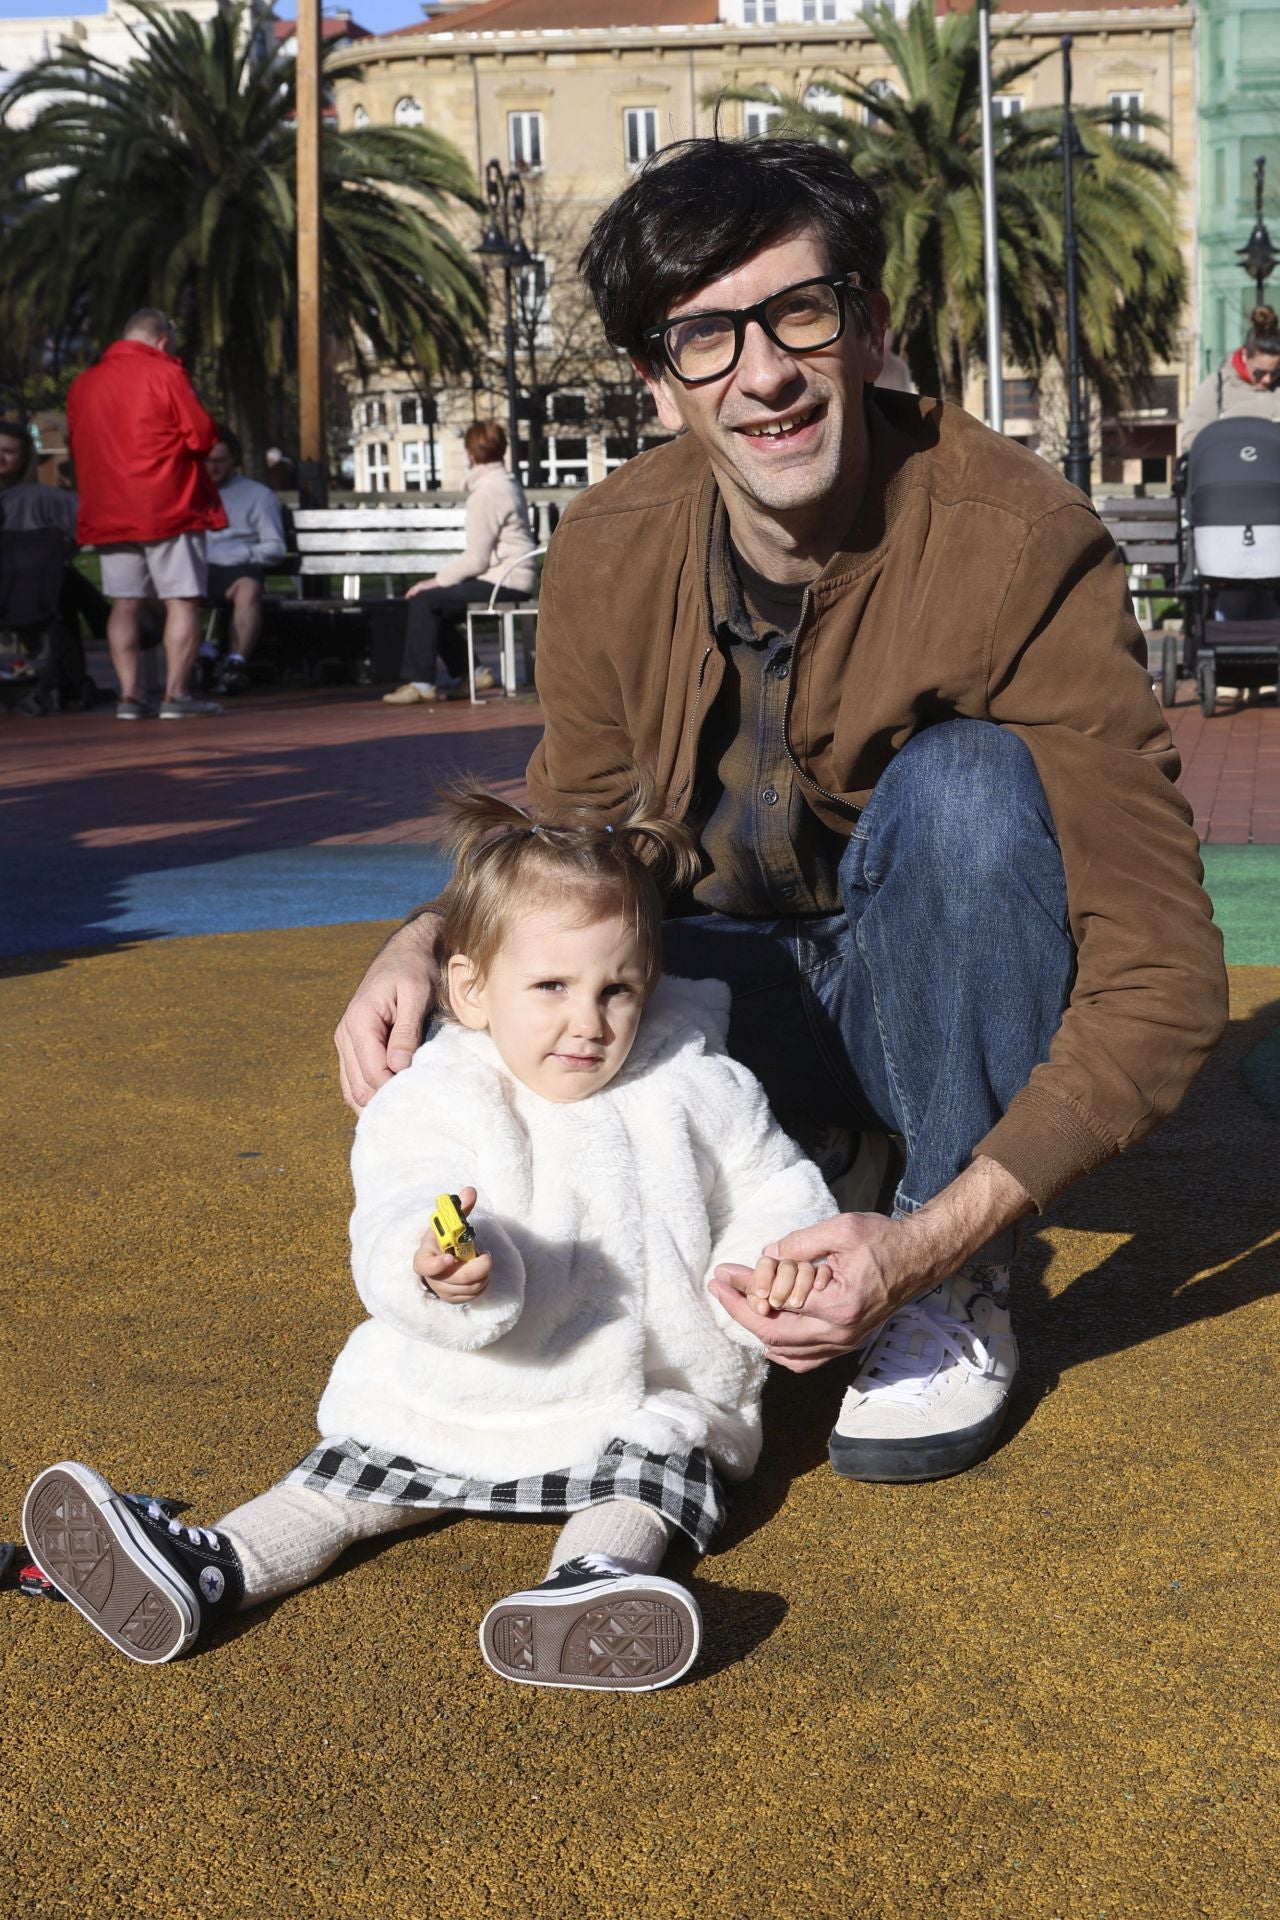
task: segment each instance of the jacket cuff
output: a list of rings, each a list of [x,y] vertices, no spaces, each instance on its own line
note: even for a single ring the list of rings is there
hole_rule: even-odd
[[[973,1149],[971,1157],[989,1156],[1020,1182],[1041,1212],[1080,1178],[1097,1170],[1115,1155],[1118,1145],[1071,1107],[1029,1085],[1017,1095],[1004,1116]]]

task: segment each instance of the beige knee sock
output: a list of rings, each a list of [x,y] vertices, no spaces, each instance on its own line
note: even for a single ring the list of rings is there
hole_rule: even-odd
[[[218,1531],[227,1533],[238,1556],[245,1581],[244,1608],[298,1589],[317,1579],[344,1549],[355,1542],[419,1524],[426,1515],[418,1508],[382,1505],[281,1483],[234,1510],[218,1523]]]
[[[566,1561],[585,1554],[604,1554],[636,1573],[656,1572],[665,1554],[670,1536],[670,1526],[653,1507],[625,1498],[591,1506],[572,1514],[558,1537],[548,1568],[549,1574]]]

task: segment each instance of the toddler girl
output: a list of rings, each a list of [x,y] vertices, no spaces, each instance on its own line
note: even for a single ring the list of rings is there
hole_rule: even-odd
[[[360,1118],[353,1151],[352,1270],[369,1315],[339,1354],[318,1410],[321,1444],[279,1484],[207,1529],[171,1521],[159,1506],[122,1497],[89,1467],[66,1461],[39,1474],[25,1498],[24,1529],[33,1557],[86,1619],[131,1659],[166,1662],[190,1647],[204,1624],[313,1582],[349,1544],[417,1524],[431,1510],[566,1517],[543,1582],[496,1603],[479,1628],[483,1657],[500,1676],[533,1684],[620,1689],[662,1687],[685,1673],[698,1651],[701,1618],[693,1594],[657,1572],[674,1529],[705,1550],[723,1512],[720,1478],[744,1479],[759,1455],[763,1349],[725,1314],[705,1284],[718,1262],[754,1263],[762,1245],[836,1211],[818,1172],[772,1119],[758,1082],[725,1052],[729,992],[718,982],[660,981],[661,882],[686,885],[697,864],[691,840],[639,798],[618,827],[543,822],[495,797],[469,790],[453,798],[455,871],[443,897],[442,1016],[409,1067],[381,1089]],[[479,1249],[462,1263],[440,1250],[430,1224],[439,1194],[457,1193]],[[800,1300],[827,1270],[785,1274],[775,1298]]]

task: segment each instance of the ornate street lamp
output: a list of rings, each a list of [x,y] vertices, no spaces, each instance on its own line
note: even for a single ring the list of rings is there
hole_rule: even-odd
[[[533,258],[524,243],[521,228],[525,207],[524,187],[518,172],[514,169],[504,176],[500,162],[491,158],[485,170],[485,191],[491,217],[476,251],[485,262],[503,265],[505,316],[505,354],[511,469],[519,477],[518,400],[514,311],[514,274],[532,264]]]
[[[1245,246],[1237,251],[1249,275],[1256,283],[1258,305],[1263,303],[1265,281],[1276,266],[1276,258],[1262,214],[1266,161],[1265,156],[1257,156],[1254,165],[1255,187],[1255,225]]]
[[[1090,466],[1087,401],[1080,355],[1078,296],[1078,247],[1074,215],[1074,162],[1089,158],[1077,132],[1071,108],[1071,35],[1061,38],[1063,65],[1063,131],[1052,153],[1061,156],[1063,164],[1064,216],[1064,257],[1066,293],[1068,427],[1064,475],[1085,494],[1090,494]]]

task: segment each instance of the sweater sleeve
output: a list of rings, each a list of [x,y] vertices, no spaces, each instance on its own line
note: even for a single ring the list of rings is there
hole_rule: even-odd
[[[1218,397],[1222,376],[1220,371],[1215,371],[1199,384],[1188,404],[1181,423],[1180,449],[1185,452],[1190,446],[1196,434],[1218,417]]]
[[[440,1100],[438,1078],[430,1066],[415,1065],[382,1088],[361,1116],[352,1153],[355,1206],[351,1221],[352,1263],[356,1287],[371,1315],[404,1335],[455,1351],[472,1351],[492,1344],[515,1325],[523,1308],[525,1272],[521,1256],[480,1189],[474,1141],[467,1135],[467,1102]],[[479,1197],[470,1218],[480,1248],[492,1256],[492,1272],[488,1289],[475,1301],[451,1304],[434,1296],[414,1270],[412,1263],[422,1241],[431,1231],[431,1217],[438,1194],[476,1185]]]
[[[722,1262],[753,1266],[765,1246],[787,1232],[833,1218],[840,1208],[814,1164],[774,1119],[761,1086],[747,1068],[726,1055],[707,1055],[700,1063],[697,1078],[697,1139],[715,1174],[708,1201],[711,1241],[706,1280]],[[759,1342],[728,1315],[710,1294],[717,1323],[737,1342],[758,1350]]]
[[[441,566],[434,577],[437,585],[445,586],[478,577],[491,566],[498,542],[504,514],[503,497],[499,490],[486,485],[477,488],[469,497],[466,509],[465,548],[461,555]]]
[[[1142,644],[1114,543],[1085,504],[1071,502],[1032,523],[993,627],[988,691],[989,715],[1025,741],[1041,778],[1063,855],[1077,968],[1071,997],[1048,1056],[976,1149],[1007,1167],[1041,1208],[1082,1175],[1138,1141],[1175,1108],[1221,1035],[1227,1010],[1221,936],[1213,924],[1189,808],[1174,784],[1180,764],[1141,657]]]

